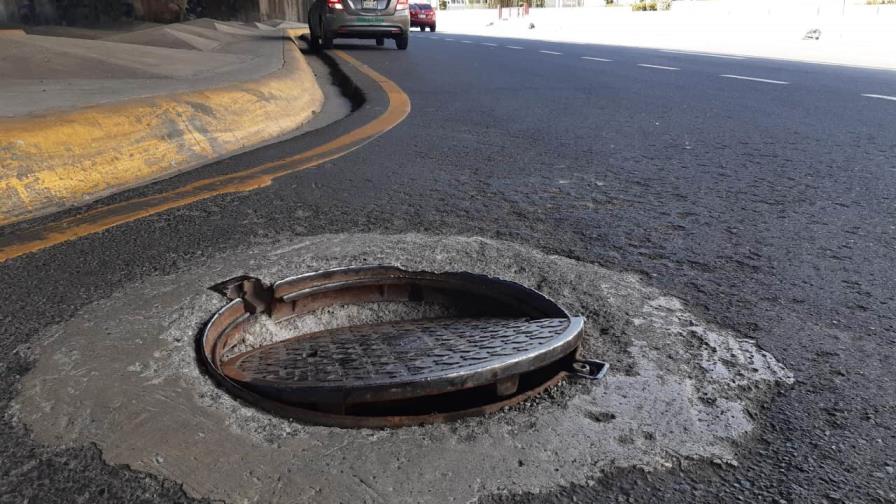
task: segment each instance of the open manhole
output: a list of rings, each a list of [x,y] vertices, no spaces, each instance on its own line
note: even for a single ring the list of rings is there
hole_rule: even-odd
[[[294,277],[268,285],[253,277],[236,277],[211,288],[231,300],[210,319],[199,338],[199,356],[210,374],[230,393],[273,414],[315,424],[345,427],[392,427],[436,422],[492,412],[534,396],[568,376],[598,379],[606,372],[607,364],[579,356],[584,318],[572,317],[546,296],[517,283],[470,273],[414,272],[388,266],[333,269]],[[448,307],[452,316],[392,321],[333,328],[300,335],[244,350],[245,329],[251,317],[268,316],[275,321],[304,316],[326,308],[382,302],[427,303]]]

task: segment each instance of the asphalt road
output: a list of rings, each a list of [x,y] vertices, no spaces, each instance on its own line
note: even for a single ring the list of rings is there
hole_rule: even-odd
[[[591,487],[566,486],[544,495],[485,496],[484,501],[677,502],[896,502],[896,389],[892,363],[896,353],[896,101],[862,95],[896,96],[896,73],[790,62],[680,54],[649,50],[415,33],[406,53],[365,44],[336,44],[402,86],[414,106],[406,121],[359,150],[249,193],[220,196],[152,216],[0,264],[0,397],[4,410],[30,365],[28,343],[45,326],[63,321],[81,307],[147,275],[176,274],[182,265],[212,258],[244,243],[333,232],[421,233],[484,236],[527,244],[552,253],[646,275],[652,284],[680,298],[703,317],[753,338],[796,374],[796,384],[771,399],[753,438],[744,440],[737,468],[699,462],[647,474],[632,469],[604,476]],[[189,501],[177,484],[104,464],[95,448],[42,448],[5,414],[0,422],[0,502]],[[100,202],[95,206],[168,189],[210,174],[234,171],[312,146],[323,134],[355,125],[366,111],[319,131]]]

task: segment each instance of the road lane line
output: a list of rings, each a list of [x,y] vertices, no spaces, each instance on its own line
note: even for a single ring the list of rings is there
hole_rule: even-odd
[[[441,37],[436,36],[432,36],[429,38],[436,39],[440,39]]]
[[[462,40],[461,43],[470,44],[474,43],[473,42],[468,40]]]
[[[492,47],[496,47],[497,45],[498,44],[490,43],[481,43],[479,44]]]
[[[27,228],[0,236],[0,263],[22,255],[85,236],[170,209],[176,208],[219,195],[248,192],[268,186],[281,176],[314,167],[358,149],[403,121],[412,109],[410,99],[398,85],[343,51],[335,50],[330,53],[347,62],[378,85],[388,98],[388,107],[375,118],[353,130],[303,152],[232,173],[204,178],[166,192],[154,194],[96,208],[65,219],[52,221],[34,228]]]
[[[724,74],[719,77],[738,79],[775,84],[784,85],[790,84],[788,82],[759,78],[726,74]]]
[[[746,57],[726,55],[706,53],[696,52],[679,51],[671,50],[661,50],[661,52],[675,54],[690,55],[710,57],[728,59],[742,60],[747,59]]]
[[[517,46],[504,46],[505,48],[514,49],[524,49],[523,47]]]
[[[611,62],[614,60],[608,59],[595,57],[591,57],[585,56],[580,58],[582,59],[596,61],[607,62]]]
[[[444,40],[449,41],[453,41],[456,39],[450,38],[446,38]]]
[[[680,70],[679,68],[663,66],[646,64],[637,64],[637,66],[659,69],[670,70]]]
[[[875,98],[887,100],[896,101],[896,96],[879,95],[875,94],[862,94],[861,96],[872,98]]]
[[[541,53],[555,55],[562,55],[562,53],[558,52],[542,50],[538,51]]]

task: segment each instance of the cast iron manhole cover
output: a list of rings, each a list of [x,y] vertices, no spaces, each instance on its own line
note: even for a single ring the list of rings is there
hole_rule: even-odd
[[[532,396],[570,375],[599,379],[606,371],[605,363],[578,358],[584,319],[570,316],[554,302],[537,292],[512,282],[468,273],[409,272],[395,267],[381,266],[330,270],[291,278],[268,286],[252,277],[237,277],[212,288],[232,300],[214,315],[200,336],[200,355],[211,375],[231,393],[276,414],[313,423],[346,427],[384,427],[435,422],[494,411]],[[251,316],[270,316],[277,321],[334,306],[375,302],[427,302],[450,308],[454,316],[350,326],[304,334],[242,352],[234,351],[243,340],[243,327]]]

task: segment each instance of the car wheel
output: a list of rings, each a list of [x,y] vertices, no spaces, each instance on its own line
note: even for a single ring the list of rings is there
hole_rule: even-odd
[[[311,23],[310,28],[308,39],[309,46],[312,51],[317,52],[320,50],[320,46],[319,31],[314,29],[314,24],[316,23]],[[313,19],[313,15],[309,12],[309,19]]]
[[[421,32],[424,32],[426,29],[427,28],[423,25],[419,25],[421,26],[419,27]]]
[[[430,30],[431,32],[435,32],[436,30],[436,25],[434,24],[430,26]]]
[[[397,48],[400,50],[406,50],[408,46],[409,42],[409,34],[406,34],[396,39],[395,38]]]
[[[380,37],[381,38],[376,38],[376,45],[379,46],[384,46],[385,43],[384,38]]]

